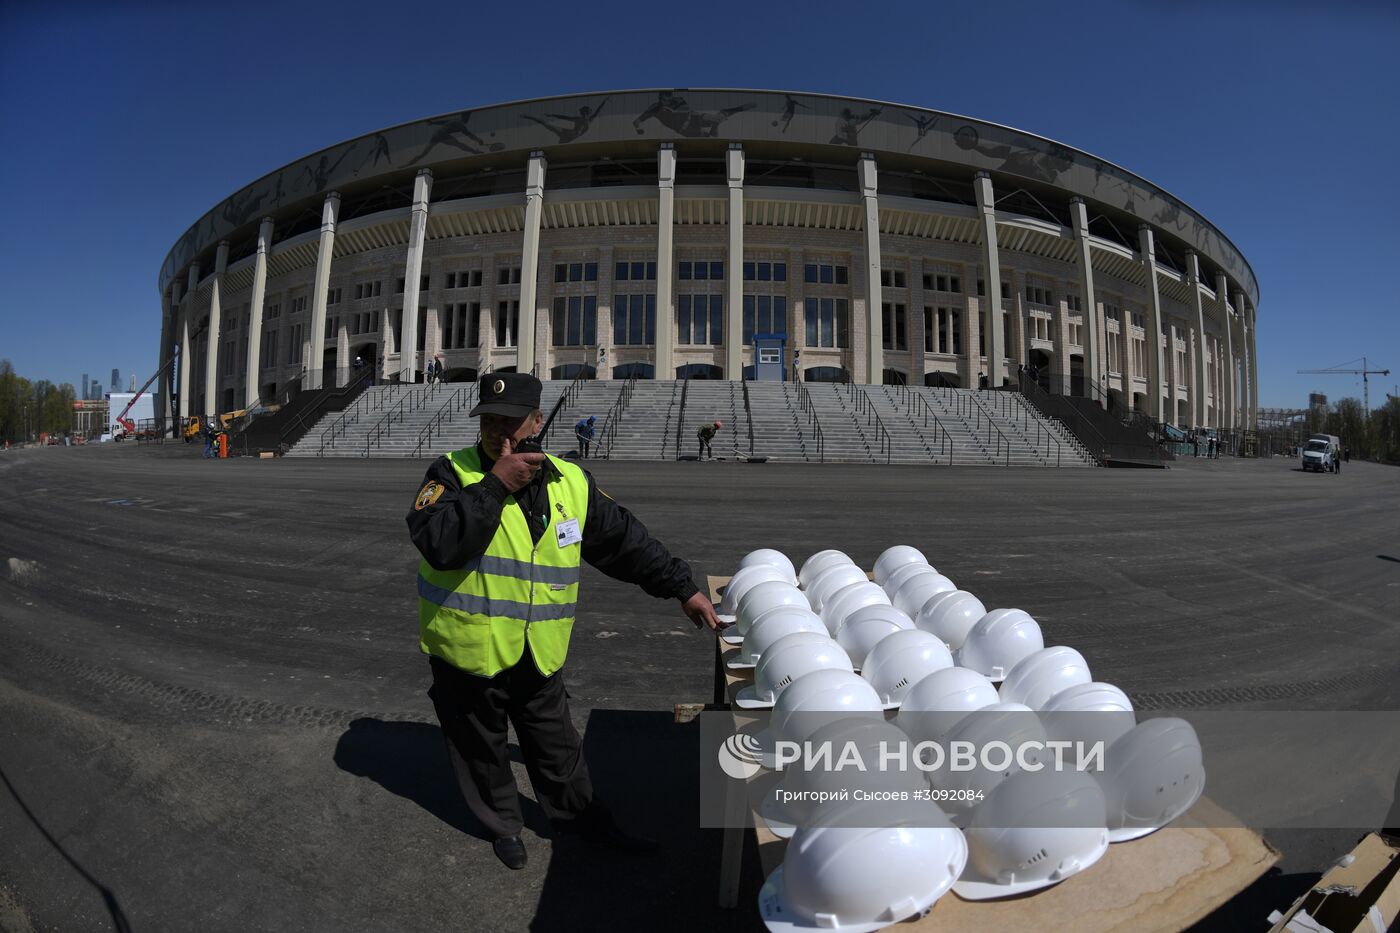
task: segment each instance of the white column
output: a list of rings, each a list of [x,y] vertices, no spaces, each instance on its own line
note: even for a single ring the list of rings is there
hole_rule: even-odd
[[[169,289],[161,293],[162,314],[159,351],[157,361],[162,373],[156,387],[154,407],[157,425],[164,426],[171,415],[170,402],[174,396],[173,385],[174,372],[163,368],[167,362],[172,361],[175,354],[173,346],[177,324],[176,317],[178,313],[172,303]],[[78,389],[77,397],[81,399],[86,397],[87,387],[83,386]]]
[[[1232,431],[1238,426],[1236,416],[1236,396],[1235,383],[1236,371],[1233,347],[1233,322],[1228,300],[1228,282],[1224,272],[1218,272],[1216,278],[1216,292],[1224,333],[1224,361],[1220,369],[1223,400],[1221,426]]]
[[[1157,279],[1157,266],[1155,260],[1155,243],[1153,231],[1149,225],[1142,223],[1139,227],[1139,249],[1147,283],[1148,310],[1146,331],[1149,339],[1146,351],[1148,370],[1148,413],[1160,421],[1176,421],[1176,410],[1171,411],[1171,418],[1164,417],[1162,385],[1164,369],[1161,341],[1162,318],[1160,292]],[[1175,353],[1173,338],[1170,352]]]
[[[1192,394],[1193,410],[1196,427],[1207,427],[1206,418],[1206,401],[1207,367],[1203,301],[1200,289],[1200,273],[1199,256],[1195,251],[1187,250],[1186,257],[1188,286],[1191,294],[1195,316],[1195,326],[1198,337],[1196,344],[1196,372]]]
[[[1103,370],[1099,342],[1098,305],[1096,300],[1091,247],[1088,240],[1088,227],[1087,210],[1083,198],[1073,197],[1071,201],[1071,216],[1073,230],[1078,250],[1082,294],[1081,301],[1081,331],[1084,342],[1084,366],[1086,377],[1096,384]],[[1090,389],[1090,397],[1106,405],[1106,399],[1095,399],[1097,393]],[[1152,397],[1149,393],[1149,409],[1154,411]]]
[[[858,174],[863,210],[865,266],[867,364],[866,383],[877,385],[883,383],[883,339],[882,330],[883,298],[881,278],[881,263],[877,166],[873,154],[864,153],[858,165]]]
[[[1255,306],[1250,305],[1244,317],[1246,322],[1246,332],[1245,341],[1247,356],[1246,360],[1248,388],[1247,394],[1249,407],[1247,413],[1247,423],[1251,429],[1257,430],[1257,416],[1259,405],[1257,397],[1257,373],[1256,369],[1257,347],[1257,323]],[[1241,306],[1243,312],[1243,300]]]
[[[725,358],[725,373],[728,380],[742,380],[742,361],[743,357],[742,328],[743,279],[742,272],[744,249],[744,208],[743,187],[745,171],[745,156],[741,145],[732,143],[726,154],[726,167],[728,190],[728,249],[726,273]]]
[[[547,162],[543,151],[535,151],[530,154],[527,171],[526,204],[521,258],[520,315],[517,336],[517,372],[533,372],[536,365],[536,344],[540,233],[542,218],[542,208]]]
[[[408,384],[416,381],[417,326],[424,244],[429,200],[432,182],[432,172],[427,169],[420,169],[415,179],[405,274],[405,282],[400,333],[402,338],[398,347],[400,382]],[[521,330],[532,335],[534,330],[524,331],[524,317],[526,313],[524,280],[528,273],[530,280],[530,317],[533,324],[533,307],[534,263],[528,262],[522,269],[522,323]],[[517,336],[521,354],[526,353],[526,341]],[[527,207],[527,229],[529,215]],[[528,372],[528,366],[521,369]]]
[[[180,351],[178,366],[178,393],[179,417],[183,419],[188,418],[190,411],[189,393],[191,384],[190,369],[191,336],[190,319],[190,310],[187,300],[181,301],[188,295],[182,295],[180,282],[176,281],[171,283],[172,301],[178,310],[180,321],[179,329]]]
[[[673,256],[674,194],[676,167],[676,155],[672,144],[663,144],[658,153],[658,199],[656,325],[656,341],[654,359],[656,379],[674,379],[673,347],[674,339],[673,323],[675,312],[673,290],[674,261]],[[726,312],[728,321],[741,313],[741,308],[730,307]],[[742,374],[726,368],[725,379],[740,379]],[[726,324],[726,343],[739,344],[739,338],[730,338],[731,328]],[[730,351],[726,346],[726,360]]]
[[[211,417],[218,412],[217,389],[219,351],[221,344],[221,286],[224,273],[226,269],[229,246],[228,241],[221,241],[216,250],[215,269],[211,284],[209,314],[206,335],[206,356],[204,413]]]
[[[265,216],[260,223],[256,249],[247,339],[248,352],[245,374],[245,405],[249,408],[255,407],[260,400],[259,385],[263,319],[267,276],[267,259],[273,233],[273,219]]]
[[[988,386],[1001,386],[1004,376],[1004,336],[1000,271],[995,212],[995,201],[990,175],[985,172],[978,172],[975,181],[976,200],[981,224],[983,253],[982,262],[984,274],[988,331],[986,346]],[[970,354],[976,354],[976,347],[974,343],[969,349]]]
[[[311,313],[302,355],[306,361],[307,376],[302,388],[319,389],[326,385],[323,374],[327,300],[327,293],[332,261],[340,198],[338,193],[330,192],[323,203],[321,229],[311,297]]]

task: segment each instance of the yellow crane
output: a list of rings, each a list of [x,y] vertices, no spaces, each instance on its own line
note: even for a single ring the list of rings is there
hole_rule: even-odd
[[[1391,373],[1389,369],[1370,369],[1367,358],[1363,357],[1359,361],[1363,365],[1359,368],[1349,368],[1359,360],[1350,361],[1327,369],[1308,369],[1296,370],[1300,374],[1360,374],[1363,378],[1363,389],[1365,410],[1368,416],[1370,412],[1369,399],[1369,375],[1376,374],[1387,376]]]

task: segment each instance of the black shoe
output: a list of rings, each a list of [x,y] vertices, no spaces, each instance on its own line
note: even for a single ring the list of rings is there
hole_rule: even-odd
[[[512,870],[521,870],[527,865],[527,852],[523,841],[519,835],[497,838],[493,843],[493,851],[502,863]]]

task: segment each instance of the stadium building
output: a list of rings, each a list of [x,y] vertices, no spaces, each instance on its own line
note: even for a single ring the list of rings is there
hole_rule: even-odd
[[[1256,404],[1255,326],[1259,287],[1247,262],[1227,237],[1192,207],[1129,171],[1058,142],[975,119],[902,105],[833,96],[750,90],[663,89],[565,96],[485,107],[408,123],[331,146],[260,178],[213,207],[178,239],[160,270],[162,362],[179,353],[162,389],[168,408],[186,416],[250,407],[287,389],[340,385],[367,369],[390,381],[421,381],[428,362],[441,358],[450,381],[468,381],[487,369],[533,371],[547,379],[683,378],[832,381],[973,387],[1016,380],[1022,368],[1064,394],[1091,396],[1181,427],[1250,428]]]

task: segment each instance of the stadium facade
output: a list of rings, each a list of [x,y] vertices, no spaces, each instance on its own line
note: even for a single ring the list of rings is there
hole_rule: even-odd
[[[851,380],[972,386],[1014,380],[1022,365],[1061,392],[1098,395],[1182,427],[1251,428],[1256,402],[1255,322],[1259,291],[1249,264],[1225,235],[1187,204],[1123,168],[1040,136],[944,112],[828,95],[725,89],[654,89],[565,96],[499,105],[419,120],[343,142],[272,172],[216,205],[178,239],[160,270],[162,361],[180,355],[162,390],[182,416],[250,407],[295,383],[309,389],[341,384],[368,370],[387,380],[420,381],[430,361],[441,360],[449,380],[469,380],[485,370],[532,370],[544,378],[674,378]]]

